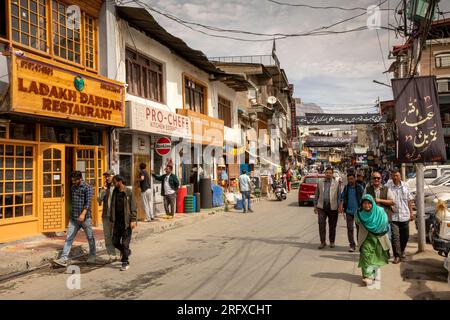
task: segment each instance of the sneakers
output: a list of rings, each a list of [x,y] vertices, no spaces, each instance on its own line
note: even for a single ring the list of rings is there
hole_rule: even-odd
[[[90,264],[95,264],[96,261],[96,257],[94,256],[89,256],[87,260],[87,263]]]
[[[110,255],[109,258],[108,263],[112,263],[119,260],[119,258],[115,255]]]
[[[355,250],[355,247],[349,247],[351,248],[347,251],[350,252],[355,252],[356,248]]]
[[[335,248],[335,244],[334,243],[330,243],[330,247],[329,245],[330,248]]]
[[[120,270],[121,271],[125,271],[129,269],[129,263],[125,262],[123,262],[121,267]]]
[[[326,247],[326,243],[321,243],[319,247],[318,248],[318,249],[322,249]]]
[[[54,259],[53,262],[58,265],[63,267],[67,267],[68,265],[68,261],[69,260],[60,258],[58,259]]]
[[[248,209],[249,212],[253,213],[254,211],[252,209]]]

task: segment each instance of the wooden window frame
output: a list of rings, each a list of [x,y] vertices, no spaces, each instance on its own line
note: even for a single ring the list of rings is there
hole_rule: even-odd
[[[126,77],[126,81],[128,85],[127,93],[149,100],[154,101],[158,103],[165,104],[165,86],[164,67],[163,63],[157,61],[139,52],[128,47],[125,48]],[[136,81],[134,74],[134,70],[139,69],[139,74]],[[156,87],[155,84],[154,77],[156,77]],[[134,58],[129,56],[134,55]],[[152,81],[149,80],[151,77]]]
[[[202,81],[197,79],[196,78],[189,75],[183,73],[182,79],[183,97],[183,109],[186,109],[208,116],[209,112],[208,107],[208,85]],[[188,93],[187,90],[186,81],[189,81],[193,83],[197,86],[199,86],[203,88],[203,105],[199,109],[203,108],[203,113],[201,110],[199,111],[196,110],[189,105],[189,108],[187,105],[187,94],[193,94],[190,92]]]
[[[446,68],[450,68],[450,52],[441,52],[436,54],[435,55],[435,67],[439,69]],[[446,57],[448,60],[448,65],[446,65],[442,66],[442,56],[446,56]],[[438,66],[438,62],[439,60],[439,64]]]
[[[99,69],[99,64],[98,47],[99,43],[98,24],[98,17],[81,10],[80,29],[80,63],[60,57],[54,53],[54,49],[53,38],[55,35],[53,28],[53,0],[45,0],[46,22],[44,26],[46,50],[44,51],[22,43],[19,41],[14,41],[12,37],[12,19],[11,14],[12,0],[6,0],[5,8],[6,12],[6,38],[0,37],[0,42],[8,44],[10,47],[14,47],[26,51],[60,62],[64,63],[89,72],[98,73]],[[87,65],[86,60],[87,51],[85,49],[86,41],[85,26],[87,19],[92,19],[94,25],[93,28],[93,47],[89,46],[90,50],[92,50],[93,58],[93,67]],[[59,4],[63,4],[66,8],[70,3],[64,0],[54,0]],[[38,4],[38,12],[39,10],[40,0],[36,0]],[[38,15],[39,20],[40,15]]]
[[[231,100],[229,100],[219,95],[218,98],[218,118],[224,121],[224,125],[229,128],[232,128],[232,104]]]

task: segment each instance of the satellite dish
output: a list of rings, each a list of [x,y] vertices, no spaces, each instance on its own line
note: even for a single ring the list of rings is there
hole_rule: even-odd
[[[277,102],[277,98],[273,96],[269,96],[267,100],[268,103],[273,105],[274,104]]]

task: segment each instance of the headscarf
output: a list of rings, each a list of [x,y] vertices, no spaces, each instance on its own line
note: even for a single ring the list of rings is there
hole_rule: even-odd
[[[358,211],[356,217],[356,221],[361,224],[370,232],[374,234],[379,235],[385,234],[388,230],[388,218],[386,213],[383,208],[378,206],[375,201],[371,195],[366,194],[362,197],[361,202],[361,207]],[[372,202],[372,208],[370,212],[366,212],[362,207],[362,204],[364,200]]]

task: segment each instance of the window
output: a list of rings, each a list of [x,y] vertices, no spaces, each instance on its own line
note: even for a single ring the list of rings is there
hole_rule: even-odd
[[[72,128],[70,128],[59,126],[42,126],[41,129],[41,141],[44,142],[67,143],[71,144],[72,142],[73,144],[73,132]]]
[[[442,53],[435,55],[436,68],[439,68],[450,67],[450,53]]]
[[[308,177],[304,179],[303,183],[308,184],[318,184],[320,179],[321,178],[312,178]]]
[[[97,69],[97,48],[98,44],[97,37],[97,19],[83,12],[79,20],[71,19],[71,14],[67,12],[69,5],[62,1],[52,0],[10,0],[11,29],[12,41],[20,44],[46,53],[50,53],[50,49],[52,55],[86,67],[92,69]],[[50,41],[47,37],[47,30],[51,30],[52,48],[50,48]],[[6,34],[2,29],[2,19],[0,19],[0,35]],[[3,14],[5,8],[0,7],[0,14]]]
[[[10,9],[11,17],[12,40],[26,46],[46,52],[47,50],[47,40],[46,36],[47,26],[46,28],[47,22],[46,20],[47,14],[46,0],[16,0],[11,2],[11,11]]]
[[[230,101],[219,96],[218,99],[218,118],[224,121],[224,125],[230,128],[231,128],[232,124],[231,117],[231,101]]]
[[[442,79],[438,79],[437,81],[438,93],[446,93],[450,92],[450,79],[446,78]]]
[[[10,139],[27,140],[34,141],[35,139],[35,125],[33,124],[24,124],[10,123],[9,128],[9,135]]]
[[[427,179],[433,179],[437,177],[437,170],[435,169],[428,169],[430,170],[425,170],[424,173],[424,178]]]
[[[29,216],[33,214],[33,194],[34,148],[33,146],[25,145],[0,144],[0,221],[17,218],[25,216]]]
[[[126,49],[126,80],[128,84],[128,92],[131,94],[162,103],[164,99],[163,92],[164,88],[163,77],[163,65],[151,59],[137,53],[129,49]]]
[[[119,174],[124,177],[126,181],[126,185],[131,186],[132,182],[131,180],[132,166],[133,165],[132,160],[132,146],[133,138],[131,134],[124,133],[120,133],[119,136]]]
[[[199,113],[206,114],[206,87],[188,78],[185,78],[185,105],[187,109],[194,111]]]
[[[98,130],[86,129],[78,129],[78,144],[85,145],[98,145],[98,146],[102,145],[102,131]]]

